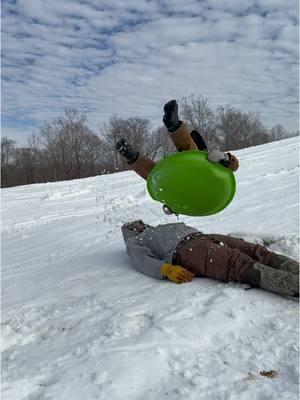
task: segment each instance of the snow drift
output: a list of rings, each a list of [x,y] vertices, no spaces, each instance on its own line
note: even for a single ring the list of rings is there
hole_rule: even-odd
[[[184,399],[199,400],[298,399],[298,302],[257,289],[247,290],[247,285],[232,283],[226,284],[208,279],[195,279],[190,284],[176,285],[166,281],[155,281],[132,269],[122,241],[120,226],[125,222],[139,218],[150,224],[176,222],[176,216],[164,216],[160,204],[152,201],[146,191],[145,182],[131,171],[72,181],[31,185],[2,190],[2,395],[5,400],[70,399],[109,400]],[[241,166],[237,174],[237,194],[229,207],[219,214],[204,218],[180,217],[182,221],[207,233],[230,234],[267,245],[273,250],[297,259],[299,241],[298,206],[298,137],[237,151]],[[274,370],[273,374],[260,374]]]

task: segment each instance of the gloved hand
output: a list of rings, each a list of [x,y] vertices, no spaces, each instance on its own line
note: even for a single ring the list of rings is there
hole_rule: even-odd
[[[177,100],[172,100],[165,104],[164,108],[164,112],[163,121],[165,125],[168,130],[168,132],[173,132],[177,130],[183,122],[179,120],[178,111],[178,105],[176,101]]]
[[[229,164],[229,158],[228,154],[216,149],[213,150],[208,152],[208,160],[212,161],[217,163],[218,162],[222,164],[223,166],[227,167]]]
[[[179,284],[192,281],[194,277],[194,274],[181,266],[166,263],[162,265],[161,270],[161,275],[166,278],[167,278],[171,281],[176,283]]]

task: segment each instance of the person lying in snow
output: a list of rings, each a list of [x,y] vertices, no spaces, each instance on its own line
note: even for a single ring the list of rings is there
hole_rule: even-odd
[[[151,277],[158,279],[167,279],[178,284],[192,281],[194,277],[207,277],[225,282],[234,281],[249,284],[276,293],[295,297],[299,297],[299,263],[291,258],[269,251],[266,247],[256,244],[247,242],[242,239],[220,234],[205,234],[192,227],[188,226],[183,223],[177,223],[163,224],[156,227],[145,224],[141,219],[123,225],[121,229],[128,254],[134,267],[139,271]]]
[[[178,111],[178,105],[176,100],[172,100],[165,104],[163,121],[175,146],[179,152],[191,150],[200,150],[208,152],[208,159],[213,162],[218,162],[235,172],[239,167],[239,163],[236,157],[230,153],[224,153],[216,149],[209,151],[200,133],[193,131],[190,134],[186,124],[179,120]],[[147,179],[149,173],[155,165],[154,161],[140,154],[124,139],[120,139],[116,144],[116,149],[127,161],[131,168],[143,178]]]

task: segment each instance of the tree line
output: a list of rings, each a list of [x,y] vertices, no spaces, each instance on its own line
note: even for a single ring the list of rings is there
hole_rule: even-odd
[[[123,171],[129,169],[128,165],[115,150],[115,144],[120,138],[124,138],[143,154],[154,160],[160,159],[175,151],[174,147],[164,126],[153,129],[148,119],[138,117],[122,118],[114,116],[103,126],[98,134],[92,131],[88,125],[87,117],[74,109],[67,109],[62,116],[43,122],[38,134],[33,134],[29,137],[27,146],[18,147],[16,142],[6,137],[1,138],[1,187],[7,187],[19,185],[80,178]],[[216,145],[224,151],[235,150],[287,138],[299,134],[287,132],[282,125],[277,124],[270,129],[265,128],[259,113],[245,112],[230,105],[218,106],[214,111],[208,104],[208,99],[202,96],[183,97],[180,102],[181,119],[185,121],[191,129],[197,130],[201,133],[209,148]]]

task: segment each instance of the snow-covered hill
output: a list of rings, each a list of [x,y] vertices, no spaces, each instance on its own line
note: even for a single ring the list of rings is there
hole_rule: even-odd
[[[151,200],[146,191],[145,182],[131,171],[116,174],[64,182],[31,185],[2,190],[2,394],[4,400],[79,400],[148,400],[168,399],[243,400],[298,399],[298,302],[256,289],[244,290],[248,286],[234,283],[226,284],[208,279],[195,279],[191,283],[180,285],[153,280],[132,269],[122,241],[120,226],[125,222],[140,218],[151,224],[174,222],[177,217],[164,215],[159,204]],[[179,217],[185,222],[207,233],[228,233],[261,243],[267,243],[272,250],[297,258],[299,241],[298,199],[298,137],[236,152],[242,163],[237,175],[237,195],[227,209],[216,215],[204,218]],[[272,379],[259,373],[270,369],[279,373]]]

